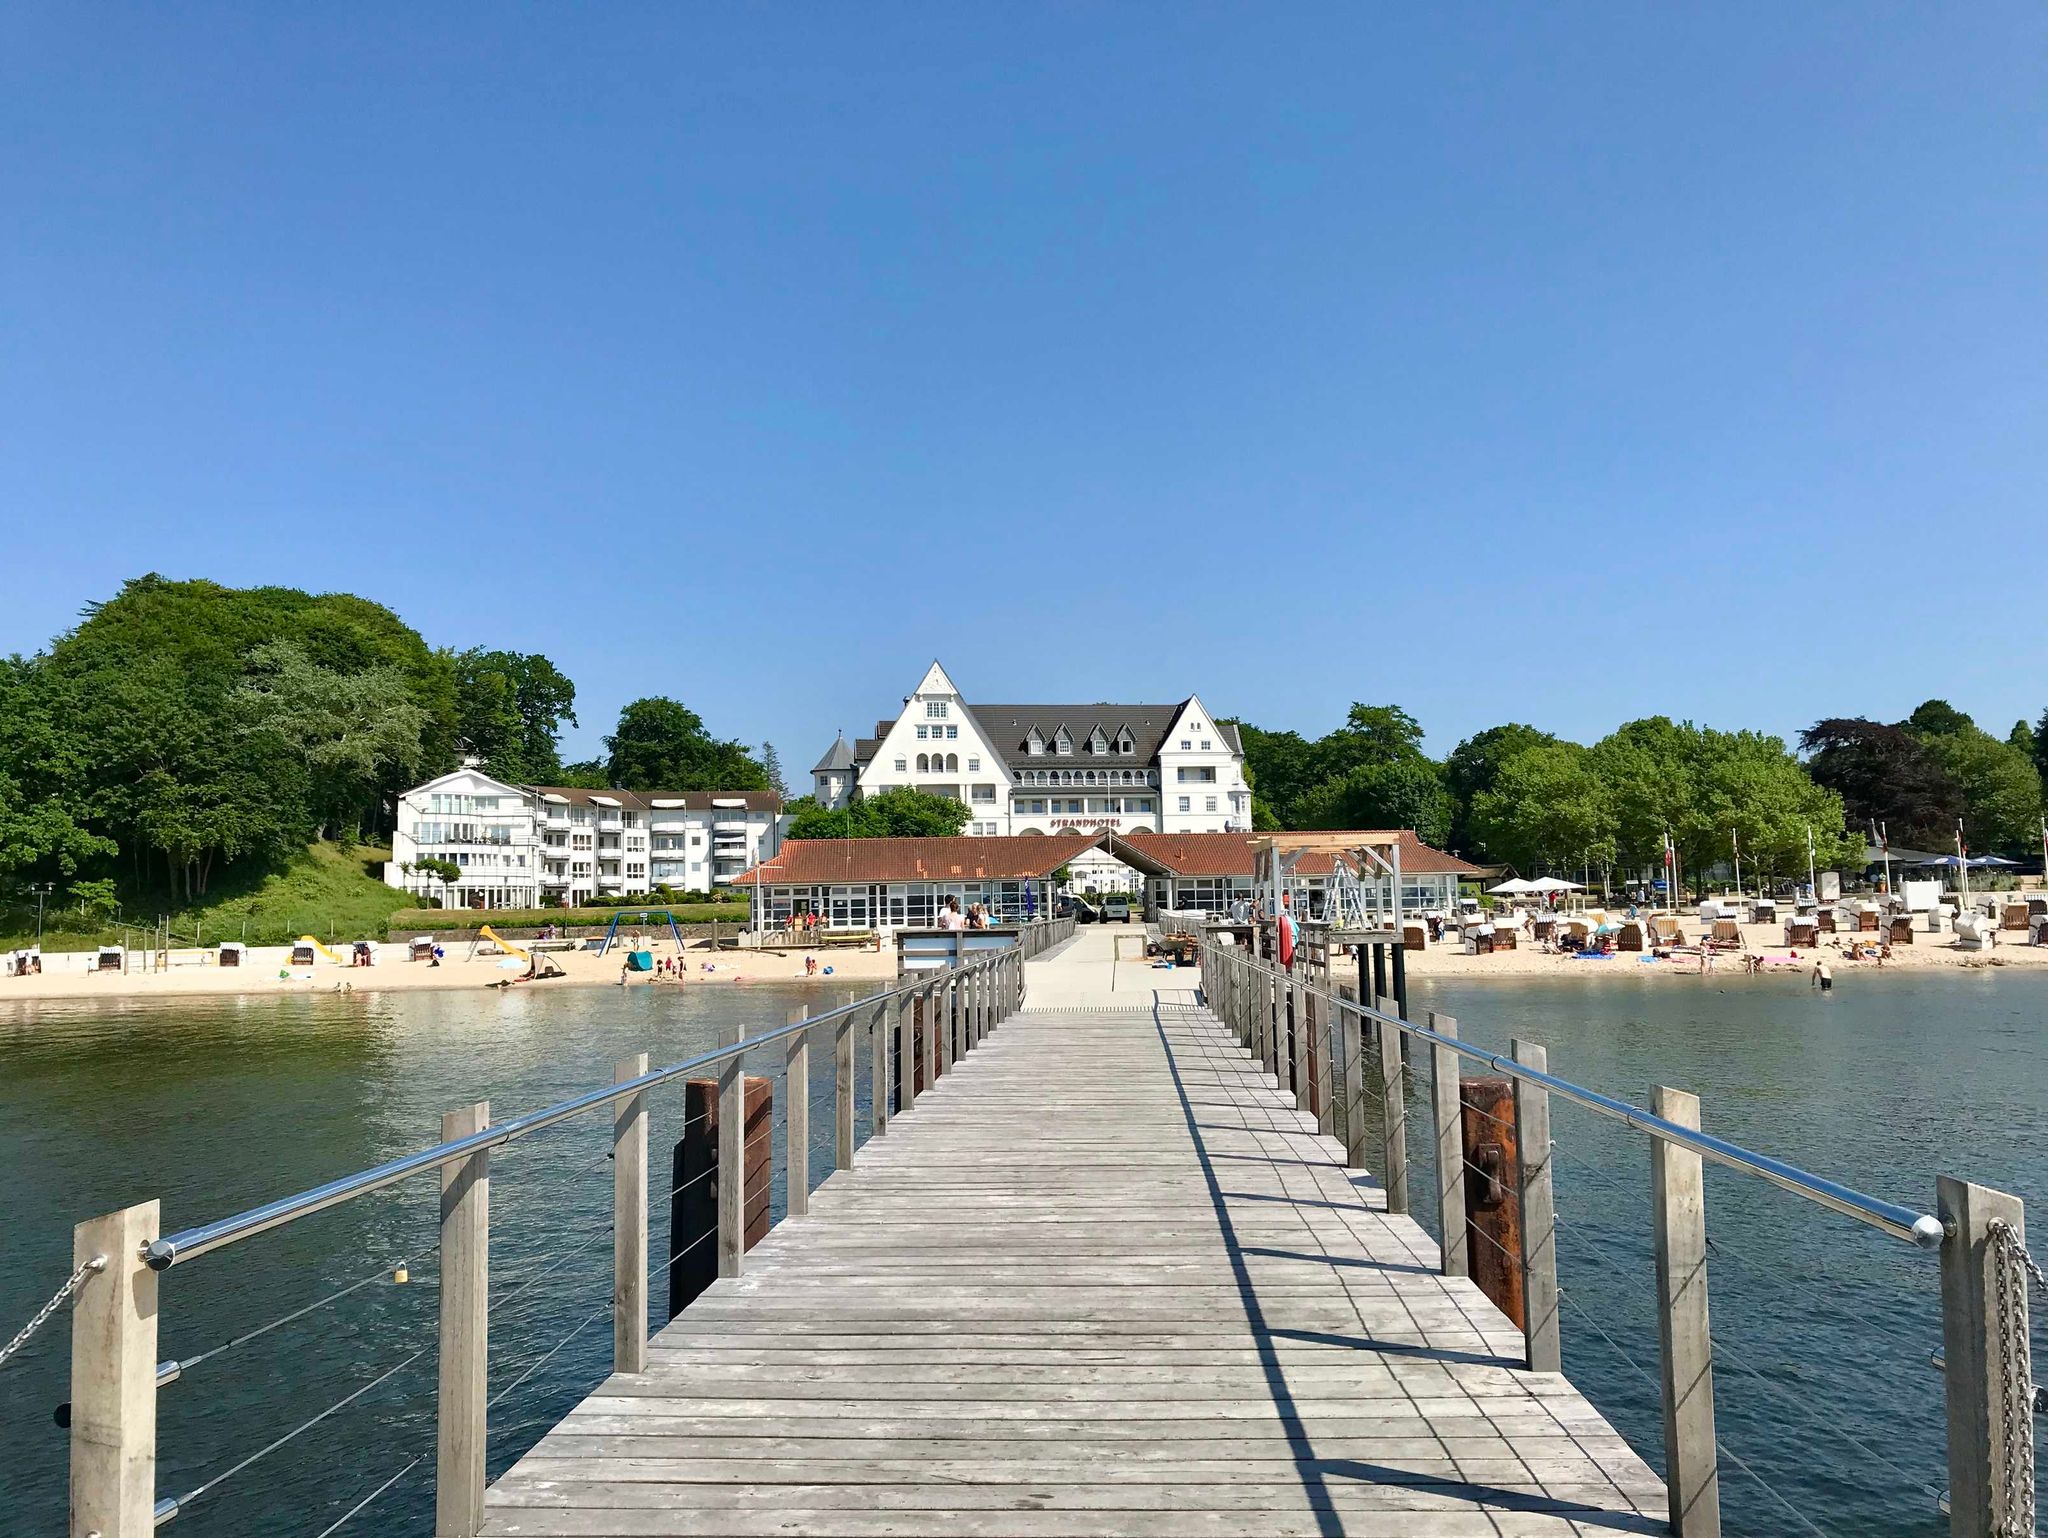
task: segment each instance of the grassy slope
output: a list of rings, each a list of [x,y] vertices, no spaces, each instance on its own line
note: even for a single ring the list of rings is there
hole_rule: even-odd
[[[84,949],[103,942],[122,943],[124,927],[130,935],[169,910],[174,944],[192,945],[195,931],[204,943],[245,938],[251,944],[280,943],[310,932],[325,941],[331,933],[339,939],[382,937],[390,915],[415,901],[408,893],[384,885],[379,876],[389,851],[366,846],[347,848],[316,842],[281,871],[218,881],[208,900],[195,909],[167,904],[161,897],[144,894],[124,899],[121,921],[90,931],[78,925],[75,909],[68,922],[56,909],[46,916],[44,944],[50,951]],[[33,908],[0,911],[0,947],[28,943],[34,939]]]

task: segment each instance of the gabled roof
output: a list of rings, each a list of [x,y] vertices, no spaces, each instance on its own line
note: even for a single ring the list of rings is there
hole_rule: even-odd
[[[773,791],[688,791],[601,789],[532,785],[523,788],[548,803],[597,807],[606,810],[682,809],[700,811],[718,809],[781,812],[782,798]]]
[[[1141,833],[1125,841],[1167,869],[1171,875],[1193,878],[1250,877],[1254,874],[1254,847],[1262,836],[1256,833]],[[1480,875],[1479,868],[1421,842],[1412,830],[1354,830],[1359,843],[1380,843],[1399,838],[1403,874]],[[1328,876],[1341,856],[1325,851],[1303,852],[1293,870],[1302,877]]]
[[[1063,726],[1076,746],[1072,759],[1085,762],[1141,765],[1155,759],[1183,705],[1140,705],[1101,703],[1090,705],[975,704],[970,709],[983,737],[1010,767],[1042,766],[1051,753],[1032,755],[1027,746],[1034,728],[1050,749]],[[1110,745],[1112,751],[1101,756],[1084,751],[1092,734],[1099,730]],[[1120,734],[1128,734],[1134,748],[1130,754],[1115,753]],[[1237,743],[1225,732],[1234,752]]]
[[[841,733],[825,755],[814,768],[813,773],[852,770],[855,766],[855,756],[853,750]]]

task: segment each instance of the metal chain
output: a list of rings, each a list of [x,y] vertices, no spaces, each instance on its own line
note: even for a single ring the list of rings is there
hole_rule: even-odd
[[[2048,1284],[2011,1225],[1995,1220],[1987,1230],[1997,1259],[1993,1278],[2000,1371],[2005,1507],[1996,1529],[2002,1538],[2034,1538],[2036,1531],[2034,1430],[2027,1285],[2029,1275]]]
[[[103,1270],[108,1263],[108,1256],[101,1254],[81,1263],[48,1301],[9,1343],[0,1350],[0,1365],[20,1350],[77,1289],[87,1275]]]

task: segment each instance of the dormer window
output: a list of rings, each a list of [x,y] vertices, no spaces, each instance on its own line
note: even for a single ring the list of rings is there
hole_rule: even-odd
[[[1033,756],[1040,756],[1044,754],[1046,746],[1045,740],[1039,731],[1034,727],[1031,731],[1027,740],[1027,752]]]
[[[1108,752],[1108,741],[1099,726],[1091,734],[1089,741],[1089,750],[1092,754],[1103,755]]]
[[[1058,732],[1055,739],[1055,752],[1062,756],[1071,756],[1073,749],[1073,739],[1063,726]]]

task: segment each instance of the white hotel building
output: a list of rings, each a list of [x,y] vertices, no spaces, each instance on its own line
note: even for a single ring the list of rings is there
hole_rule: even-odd
[[[480,909],[574,906],[595,896],[644,894],[659,886],[678,891],[705,892],[734,882],[742,872],[779,851],[783,821],[780,798],[771,792],[645,792],[516,785],[497,780],[471,765],[401,794],[397,803],[392,859],[385,866],[385,883],[446,907]],[[459,878],[445,887],[439,876],[417,868],[417,861],[432,858],[457,865]]]
[[[1216,720],[1197,696],[1169,705],[968,705],[939,663],[934,661],[896,719],[878,722],[874,735],[849,744],[842,736],[813,771],[815,796],[827,808],[902,785],[958,799],[969,807],[968,837],[1063,832],[1219,832],[1251,829],[1251,798],[1236,728]]]

